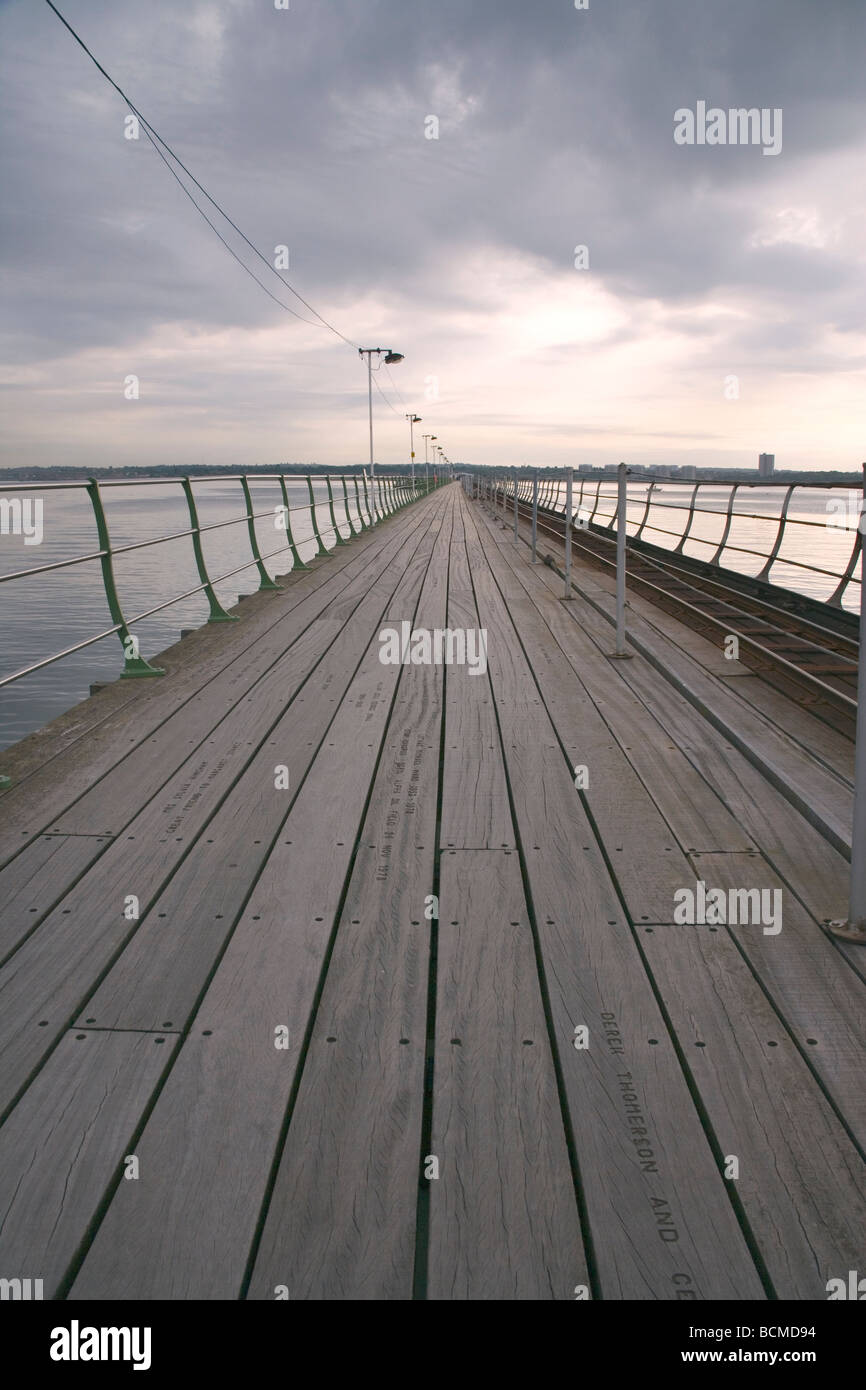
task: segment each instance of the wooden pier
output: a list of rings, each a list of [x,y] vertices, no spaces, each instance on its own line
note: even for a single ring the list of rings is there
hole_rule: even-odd
[[[575,597],[564,603],[562,580],[457,485],[442,488],[239,607],[241,623],[200,629],[160,657],[164,680],[118,682],[24,742],[14,754],[15,785],[0,800],[0,1274],[43,1279],[46,1299],[826,1300],[828,1281],[863,1267],[866,1227],[866,952],[829,937],[824,920],[846,915],[852,744],[670,615],[632,598],[633,658],[613,660],[612,591],[602,575],[575,565]],[[383,664],[382,630],[486,631],[486,671],[469,663]],[[676,896],[700,883],[729,895],[757,889],[783,905],[779,931],[765,922],[675,924]]]

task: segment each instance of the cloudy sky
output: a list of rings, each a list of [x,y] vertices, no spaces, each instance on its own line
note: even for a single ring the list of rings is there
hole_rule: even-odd
[[[396,464],[408,458],[407,410],[417,411],[454,460],[522,465],[676,462],[754,466],[759,450],[775,451],[778,467],[857,467],[864,456],[866,117],[864,0],[597,0],[579,11],[572,0],[291,0],[287,10],[268,0],[56,0],[61,11],[150,123],[271,263],[278,245],[290,248],[287,279],[355,345],[396,347],[406,359],[377,378],[390,402],[374,391],[377,460]],[[270,300],[218,242],[145,138],[125,139],[127,109],[43,0],[0,0],[3,286],[2,338],[3,464],[363,463],[367,452],[366,373],[357,351],[325,328],[302,323]],[[771,156],[759,145],[675,143],[676,110],[781,109],[782,151]],[[279,298],[310,315],[210,209],[222,232]],[[125,399],[124,380],[138,377],[139,399]]]

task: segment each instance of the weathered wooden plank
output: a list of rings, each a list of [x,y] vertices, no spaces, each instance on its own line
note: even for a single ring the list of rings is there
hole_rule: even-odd
[[[850,864],[747,759],[699,714],[678,692],[659,686],[655,673],[638,662],[628,663],[627,682],[640,694],[664,728],[669,739],[676,740],[683,755],[717,792],[732,817],[736,817],[752,842],[799,897],[818,922],[847,917]],[[861,974],[866,964],[858,947],[847,948],[837,942],[837,946]],[[685,847],[701,852],[699,843]],[[646,751],[647,745],[641,743],[640,752]]]
[[[677,1298],[686,1287],[698,1298],[762,1298],[763,1291],[641,960],[546,714],[534,705],[534,687],[479,543],[469,545],[480,618],[489,629],[488,656],[533,907],[558,1056],[603,1298]],[[576,1028],[588,1028],[589,1048],[573,1047]]]
[[[779,903],[779,924],[733,925],[730,930],[774,1004],[860,1144],[866,1146],[866,1088],[862,1082],[866,1071],[866,987],[792,894],[760,855],[692,855],[696,877],[711,890],[759,889],[768,891],[767,905],[772,913]]]
[[[51,913],[0,972],[0,1039],[5,1051],[0,1087],[0,1105],[7,1103],[56,1038],[74,1018],[108,966],[136,932],[136,927],[169,881],[191,840],[190,821],[198,833],[214,814],[217,794],[237,794],[240,783],[223,770],[233,752],[250,803],[243,814],[266,816],[276,830],[284,809],[274,782],[274,748],[265,744],[257,751],[246,746],[241,719],[232,748],[217,745],[206,768],[197,762],[193,770],[198,780],[191,782],[185,771],[172,781],[175,794],[168,802],[151,802],[129,827],[129,834],[115,841],[58,908]],[[339,657],[340,644],[363,643],[363,628],[353,626],[338,636],[329,664],[321,667],[314,708],[326,727],[340,688],[348,684],[355,662],[346,667]],[[389,570],[375,581],[361,606],[371,622],[379,614],[401,573]],[[138,898],[139,918],[128,919],[130,894]],[[159,1008],[155,1026],[178,1021]],[[241,887],[248,887],[259,865],[252,862]],[[197,932],[208,932],[212,924],[195,917]],[[254,724],[259,712],[253,708],[246,717]],[[216,898],[226,880],[218,878]],[[416,547],[409,541],[406,560]]]
[[[153,905],[134,937],[80,1015],[80,1022],[109,1027],[146,1028],[185,1024],[248,894],[310,768],[338,703],[351,687],[352,708],[359,730],[390,688],[375,648],[356,676],[384,607],[395,600],[389,590],[414,590],[416,598],[433,542],[433,535],[425,535],[401,572],[396,565],[372,586],[353,623],[342,632],[262,749],[209,823],[206,836],[199,840]],[[274,773],[278,765],[289,769],[289,789],[277,788]]]
[[[142,1160],[158,1178],[150,1189],[128,1183],[119,1188],[70,1294],[74,1298],[101,1298],[109,1288],[120,1298],[237,1298],[319,991],[334,925],[390,711],[390,702],[383,698],[359,725],[349,692],[303,786],[230,941],[137,1148]],[[367,653],[394,688],[401,668],[379,664],[377,643]],[[287,1028],[286,1047],[275,1047],[276,1028]]]
[[[566,606],[559,602],[562,582],[545,567],[518,563],[510,552],[502,552],[511,564],[517,563],[516,573],[531,598],[540,606],[541,612],[608,727],[612,738],[619,744],[683,849],[748,851],[754,843],[707,783],[694,775],[694,769],[677,745],[627,683],[636,664],[646,669],[640,659],[622,662],[608,660],[612,639],[609,625],[578,599]],[[673,694],[656,672],[650,671],[657,687],[663,689],[668,700]]]
[[[850,843],[850,787],[826,766],[774,725],[771,720],[739,698],[729,684],[705,672],[697,661],[670,644],[664,636],[634,612],[630,616],[629,636],[633,648],[643,653],[672,686],[689,697],[706,719],[729,730],[728,741],[738,743],[765,776],[783,788],[789,800],[838,844]],[[612,599],[582,570],[575,583],[579,591],[596,601],[603,612],[611,612]]]
[[[689,875],[688,862],[651,795],[640,780],[578,677],[588,662],[575,654],[570,662],[567,649],[574,647],[575,624],[562,614],[562,605],[544,592],[531,601],[501,557],[501,552],[495,551],[489,557],[497,583],[511,575],[514,587],[507,597],[508,610],[552,724],[569,759],[569,764],[606,848],[610,866],[634,922],[670,921],[674,893]],[[565,651],[557,641],[558,633],[566,645]],[[607,684],[617,679],[608,671]]]
[[[589,1282],[571,1170],[518,855],[510,851],[446,851],[441,859],[433,1113],[431,1155],[439,1162],[438,1180],[431,1181],[428,1296],[434,1300],[521,1299],[573,1300],[578,1285],[588,1292]]]
[[[725,1159],[736,1158],[739,1172],[733,1182],[778,1299],[825,1299],[827,1280],[858,1264],[866,1231],[866,1166],[734,943],[723,927],[662,925],[643,929],[640,942]]]
[[[446,670],[445,697],[445,733],[443,757],[440,841],[442,847],[481,848],[514,847],[514,834],[493,699],[486,674],[473,674],[469,667],[453,665]],[[481,630],[464,542],[463,509],[458,507],[450,558],[447,625],[450,629]]]
[[[426,1042],[427,988],[431,924],[427,910],[434,883],[436,814],[443,677],[442,668],[410,665],[403,669],[316,1018],[247,1297],[273,1299],[275,1286],[286,1285],[292,1299],[408,1299],[412,1297]],[[416,612],[405,597],[389,611],[392,621],[410,620],[416,628],[443,627],[451,522],[445,517]]]
[[[836,775],[851,781],[853,767],[853,744],[844,735],[762,678],[758,672],[739,661],[725,659],[723,652],[724,632],[719,628],[716,642],[694,630],[684,621],[653,604],[636,590],[631,590],[628,600],[630,609],[667,638],[669,642],[699,662],[706,671],[728,682],[736,695],[762,714],[814,756],[818,756]],[[615,579],[592,568],[592,579],[609,594],[615,594]]]
[[[257,680],[250,685],[248,668],[234,667],[230,680],[214,682],[201,691],[193,706],[182,709],[75,806],[52,827],[54,833],[121,830],[152,796],[170,803],[175,781],[179,780],[185,798],[191,759],[207,778],[209,801],[223,784],[237,775],[232,751],[242,753],[268,730],[337,637],[349,624],[356,609],[370,600],[377,583],[393,588],[388,572],[402,551],[412,551],[421,533],[416,525],[409,532],[395,531],[374,562],[354,576],[323,614],[306,623],[294,641],[284,645],[285,634],[275,635]]]
[[[158,1083],[173,1054],[177,1041],[172,1035],[74,1031],[66,1035],[0,1131],[0,1266],[8,1277],[41,1277],[44,1298],[55,1296],[96,1215],[101,1202],[124,1167],[124,1159],[135,1154],[134,1135]],[[121,1179],[121,1185],[151,1184],[154,1176],[144,1167],[137,1178]]]
[[[108,841],[108,837],[44,836],[32,842],[0,872],[0,960],[4,959],[30,931],[34,929],[74,882],[102,852]]]

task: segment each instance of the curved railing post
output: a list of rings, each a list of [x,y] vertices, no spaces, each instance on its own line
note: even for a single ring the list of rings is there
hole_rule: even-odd
[[[318,547],[315,558],[321,557],[325,558],[329,557],[331,553],[324,547],[319,530],[316,512],[316,507],[312,482],[311,475],[306,475],[306,479],[308,487],[311,516],[314,535]]]
[[[651,505],[652,494],[656,485],[654,480],[649,483],[646,496],[645,508],[643,516],[635,534],[634,539],[636,540],[640,539],[643,530],[646,524],[648,518]]]
[[[596,493],[593,505],[593,509],[586,526],[590,527],[593,523],[600,499],[601,493],[601,479],[596,480]]]
[[[861,517],[852,547],[851,555],[845,571],[832,595],[826,602],[836,607],[841,607],[843,594],[851,580],[863,547],[863,534],[859,526],[863,524],[862,517],[866,516],[866,511],[862,511]],[[864,506],[866,506],[866,485],[864,485]],[[864,602],[861,593],[861,605]]]
[[[139,653],[138,639],[131,633],[124,617],[118,593],[113,568],[110,535],[97,479],[89,479],[86,488],[93,508],[97,531],[103,582],[107,601],[112,621],[117,627],[124,654],[124,667],[120,678],[160,676],[165,674],[164,669],[151,666]]]
[[[340,476],[343,488],[345,516],[350,529],[350,536],[354,537],[362,533],[355,528],[350,512],[349,499],[345,474]]]
[[[731,528],[734,513],[733,509],[736,495],[740,484],[736,482],[732,487],[728,502],[725,526],[718,547],[708,563],[716,566],[720,566],[720,558],[727,543]]]
[[[248,481],[246,475],[241,475],[240,479],[247,507],[247,521],[252,555],[260,577],[259,591],[277,590],[281,587],[272,580],[267,573],[259,551],[255,528],[252,500]]]
[[[764,565],[756,578],[761,579],[767,579],[777,556],[782,543],[789,506],[796,484],[789,484],[784,497],[779,519],[779,525],[774,544]]]
[[[360,493],[357,472],[353,476],[353,480],[356,497],[356,503],[358,518],[362,533],[369,530],[369,524],[365,522],[360,500]]]
[[[620,502],[621,500],[619,484],[618,483],[617,497],[613,512],[611,517],[607,524],[607,529],[618,531],[619,525]]]
[[[683,553],[683,548],[688,538],[694,518],[695,512],[695,504],[700,484],[695,483],[692,493],[689,506],[689,513],[683,534],[673,552],[675,554],[679,554]]]
[[[239,621],[239,616],[227,613],[219,601],[213,589],[206,567],[201,543],[200,526],[190,478],[184,476],[180,481],[187,501],[192,533],[193,549],[199,577],[211,608],[207,623]]]
[[[377,519],[370,498],[370,494],[368,490],[368,480],[365,471],[362,475],[365,497],[365,503],[369,520],[369,529],[375,527]],[[371,489],[372,487],[372,479],[371,481]]]
[[[280,474],[280,484],[285,508],[287,541],[290,548],[293,569],[307,570],[310,568],[301,559],[294,539],[291,524],[291,513],[284,475]]]
[[[333,493],[329,474],[325,474],[325,478],[329,497],[329,508],[332,526],[335,537],[335,545],[347,545],[346,541],[341,535],[338,529],[335,515]]]

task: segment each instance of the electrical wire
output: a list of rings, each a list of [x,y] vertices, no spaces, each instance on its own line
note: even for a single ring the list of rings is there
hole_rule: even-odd
[[[348,345],[357,349],[358,345],[343,334],[327,320],[291,285],[259,250],[201,184],[142,114],[119,85],[106,70],[51,0],[45,0],[48,5],[104,77],[137,117],[150,141],[190,201],[239,264],[276,303],[306,324],[311,322],[276,298],[232,249],[208,217],[162,153],[161,146],[224,219],[263,263],[292,294],[319,320],[319,324],[327,328]]]
[[[400,413],[388,398],[379,384],[375,374],[372,377],[373,382],[383,399],[391,410],[400,418]]]
[[[405,407],[406,403],[390,371],[390,369],[385,363],[385,368],[390,382],[401,404]]]

